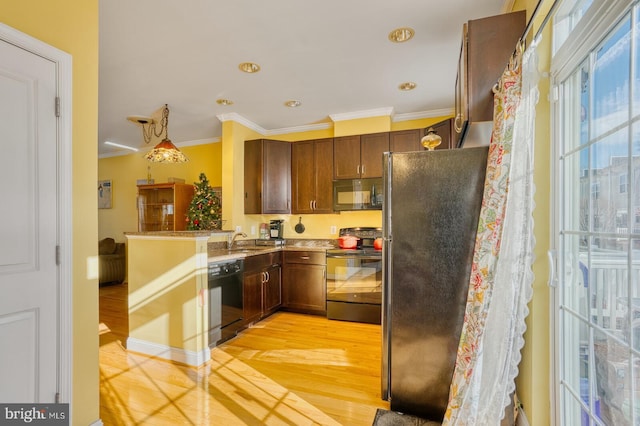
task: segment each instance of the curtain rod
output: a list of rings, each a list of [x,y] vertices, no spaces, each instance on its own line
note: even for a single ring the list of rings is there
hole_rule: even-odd
[[[539,11],[540,7],[544,0],[538,0],[530,19],[529,20],[522,35],[519,40],[522,43],[524,43],[527,36],[533,25],[533,22]],[[533,40],[537,39],[541,34],[556,8],[560,2],[559,0],[554,0],[547,14],[543,20],[540,26],[536,32]]]

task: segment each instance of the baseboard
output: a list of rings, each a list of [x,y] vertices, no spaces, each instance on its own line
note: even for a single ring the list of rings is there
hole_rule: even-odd
[[[199,352],[189,351],[181,348],[177,348],[141,340],[130,337],[127,340],[127,350],[150,356],[164,359],[188,365],[197,367],[205,363],[210,360],[210,349],[206,348]]]

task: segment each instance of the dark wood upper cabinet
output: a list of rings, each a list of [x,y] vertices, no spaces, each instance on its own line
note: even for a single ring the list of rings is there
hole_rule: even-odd
[[[455,90],[455,115],[454,124],[455,136],[453,146],[457,147],[470,122],[493,121],[493,94],[492,89],[502,74],[524,30],[526,22],[526,15],[524,10],[470,21],[463,26],[463,34],[458,66],[458,71]]]
[[[390,132],[390,152],[402,152],[421,151],[424,149],[420,142],[422,135],[421,129],[413,129],[409,130],[395,131]]]
[[[290,213],[291,209],[291,144],[287,142],[263,139],[245,141],[244,166],[244,182],[245,196],[244,200],[245,214],[286,213]]]
[[[332,190],[333,168],[333,138],[296,142],[292,144],[292,214],[333,213],[333,195]]]
[[[382,177],[382,161],[383,153],[389,151],[389,132],[383,132],[383,133],[338,137],[334,139],[334,179],[350,179]]]
[[[334,138],[334,179],[343,179],[360,178],[360,136],[357,135],[350,136],[338,137]]]
[[[422,137],[426,135],[428,129],[431,128],[442,138],[442,143],[435,149],[447,149],[451,148],[451,137],[453,130],[453,119],[447,119],[430,126],[424,129],[415,129],[390,132],[390,151],[395,152],[400,152],[421,151],[425,150],[421,143]]]
[[[423,135],[427,133],[428,129],[432,128],[435,132],[437,134],[442,138],[442,143],[435,149],[449,149],[453,147],[451,142],[452,138],[451,137],[453,133],[453,119],[448,119],[427,127],[429,128],[425,129]]]

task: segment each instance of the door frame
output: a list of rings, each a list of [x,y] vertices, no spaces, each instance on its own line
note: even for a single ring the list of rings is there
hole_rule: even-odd
[[[57,368],[59,403],[72,403],[72,308],[72,199],[72,59],[71,55],[4,24],[0,23],[0,39],[55,63],[56,75],[56,90],[60,105],[57,121],[57,158],[56,162],[57,176],[57,226],[58,266],[57,275],[58,297],[57,301],[58,343],[58,364]]]

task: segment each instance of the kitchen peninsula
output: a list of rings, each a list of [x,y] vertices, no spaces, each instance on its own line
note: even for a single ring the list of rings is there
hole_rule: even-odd
[[[246,248],[253,240],[231,250],[227,250],[227,238],[232,231],[192,231],[170,232],[149,232],[127,233],[128,247],[127,259],[128,269],[129,332],[127,350],[199,367],[210,359],[209,324],[208,266],[210,262],[238,259],[283,250],[314,250],[323,251],[334,246],[330,240],[311,240],[287,241],[288,245],[282,248],[250,246],[252,250]]]
[[[128,246],[127,255],[129,303],[129,336],[127,340],[127,350],[195,366],[206,363],[210,358],[206,331],[208,326],[206,295],[207,290],[208,240],[217,236],[226,238],[228,231],[185,231],[183,232],[149,232],[127,233]]]

